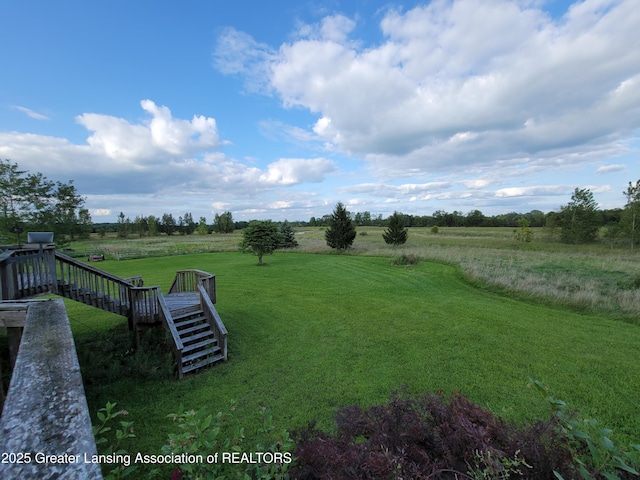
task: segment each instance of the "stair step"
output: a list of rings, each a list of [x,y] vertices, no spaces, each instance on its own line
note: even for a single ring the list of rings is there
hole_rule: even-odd
[[[194,362],[189,365],[183,365],[182,369],[183,373],[186,373],[203,367],[214,363],[219,361],[224,360],[224,356],[220,354],[215,355],[207,357],[199,361]]]
[[[202,322],[190,327],[179,330],[178,331],[178,332],[181,337],[189,335],[185,335],[193,332],[197,332],[199,330],[205,329],[209,329],[209,324],[205,322]]]
[[[188,343],[210,336],[214,336],[214,333],[209,329],[207,329],[207,330],[189,335],[184,336],[180,335],[181,339],[182,339],[183,343]]]
[[[215,338],[211,337],[194,344],[186,345],[183,348],[182,352],[185,353],[191,352],[207,346],[210,345],[217,345],[217,341]]]
[[[176,322],[174,318],[174,325],[175,325],[177,329],[179,329],[183,327],[191,326],[195,324],[204,320],[205,320],[205,317],[199,316],[196,317],[188,318],[184,320],[177,322]]]
[[[178,311],[171,312],[174,322],[196,315],[200,316],[204,315],[204,311],[197,306],[196,307],[178,310]]]

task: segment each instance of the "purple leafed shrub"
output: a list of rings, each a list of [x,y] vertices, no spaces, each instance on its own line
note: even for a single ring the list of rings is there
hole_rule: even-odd
[[[308,479],[417,479],[509,478],[554,479],[554,470],[566,478],[573,478],[576,473],[571,465],[571,454],[566,449],[553,420],[538,423],[526,429],[518,429],[497,418],[490,412],[476,405],[457,393],[445,399],[442,394],[407,397],[395,393],[387,404],[372,406],[366,410],[358,406],[345,407],[336,414],[337,433],[333,436],[316,429],[314,423],[292,434],[297,446],[294,453],[297,463],[290,472],[291,478]]]

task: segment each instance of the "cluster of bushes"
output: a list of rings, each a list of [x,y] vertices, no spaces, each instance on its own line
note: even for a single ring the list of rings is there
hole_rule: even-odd
[[[609,438],[610,430],[600,428],[595,420],[580,419],[570,414],[565,403],[550,396],[545,386],[534,380],[530,385],[541,392],[554,410],[551,418],[521,429],[511,425],[457,393],[447,397],[441,393],[410,396],[395,393],[387,404],[368,407],[352,406],[341,409],[336,416],[337,431],[333,435],[317,429],[313,422],[305,428],[290,433],[275,428],[268,409],[262,409],[257,445],[245,443],[244,428],[229,432],[223,427],[228,414],[212,414],[203,409],[197,412],[183,410],[168,416],[177,422],[178,432],[169,435],[169,443],[162,448],[162,454],[194,454],[225,451],[244,452],[271,452],[285,460],[280,462],[236,464],[210,463],[176,465],[171,478],[231,478],[236,474],[243,478],[312,480],[327,479],[397,480],[402,479],[506,479],[510,478],[543,479],[627,479],[640,477],[640,445],[631,445],[630,450],[620,449]],[[107,444],[108,421],[120,415],[112,403],[98,413],[101,424],[94,429],[99,444]],[[133,436],[132,422],[120,422],[122,427],[108,447],[108,453],[117,452],[120,441]],[[122,466],[111,470],[108,477],[117,479],[136,470]],[[162,477],[158,468],[148,474]]]
[[[539,479],[563,479],[637,478],[640,446],[635,444],[630,451],[618,449],[608,437],[609,430],[597,428],[592,432],[583,426],[597,426],[594,420],[578,420],[568,415],[564,403],[547,396],[554,409],[552,419],[524,428],[517,428],[497,418],[489,411],[474,404],[458,393],[446,398],[441,394],[428,394],[404,398],[396,394],[386,405],[376,405],[365,410],[358,406],[344,408],[336,415],[337,431],[334,436],[318,430],[312,424],[292,434],[297,446],[294,452],[297,461],[290,471],[291,477],[306,480],[337,478],[364,479],[499,479],[516,478]],[[546,388],[538,382],[532,382],[535,387],[546,395]]]

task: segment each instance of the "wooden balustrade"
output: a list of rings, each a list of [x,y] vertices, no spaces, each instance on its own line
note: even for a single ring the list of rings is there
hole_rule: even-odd
[[[180,379],[183,375],[182,369],[183,365],[182,359],[183,343],[180,337],[165,299],[161,294],[158,298],[158,311],[160,319],[166,329],[170,332],[173,341],[171,343],[172,350],[177,363],[178,373]]]
[[[227,338],[228,332],[217,312],[209,295],[205,288],[201,285],[199,285],[198,290],[200,294],[200,306],[204,313],[206,320],[214,334],[215,338],[216,338],[221,349],[221,353],[225,361],[227,360]]]
[[[216,303],[216,296],[215,275],[198,269],[191,269],[187,270],[181,270],[176,272],[176,276],[170,288],[168,293],[196,292],[199,285],[203,286],[214,304]]]
[[[130,295],[131,284],[123,279],[83,263],[69,256],[56,252],[55,256],[57,263],[58,293],[63,296],[119,315],[128,316],[131,302]]]
[[[158,307],[158,300],[162,295],[158,286],[151,287],[129,287],[131,298],[131,315],[134,325],[145,324],[152,324],[160,322]]]
[[[57,282],[55,274],[55,262],[54,258],[55,252],[52,247],[43,247],[39,248],[23,248],[8,250],[0,254],[0,292],[2,300],[15,300],[29,297],[48,292],[56,288]]]

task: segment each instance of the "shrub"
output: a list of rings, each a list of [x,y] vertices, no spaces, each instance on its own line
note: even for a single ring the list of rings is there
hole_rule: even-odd
[[[403,254],[393,260],[393,265],[400,266],[417,265],[419,262],[419,257],[415,255],[411,254],[407,255],[408,254]]]
[[[430,230],[432,234],[438,234],[439,232],[439,228],[437,225],[430,228],[432,229]]]
[[[484,478],[501,479],[520,477],[531,479],[577,478],[579,469],[575,468],[573,453],[567,446],[564,432],[559,428],[556,418],[520,430],[497,418],[489,411],[474,404],[457,392],[446,398],[441,394],[404,397],[395,392],[387,404],[373,406],[366,410],[358,406],[345,407],[336,414],[337,433],[332,436],[316,429],[313,423],[305,428],[291,433],[297,445],[294,454],[298,462],[290,470],[291,477],[303,479],[330,478],[374,479],[396,479],[401,478],[424,479]]]

